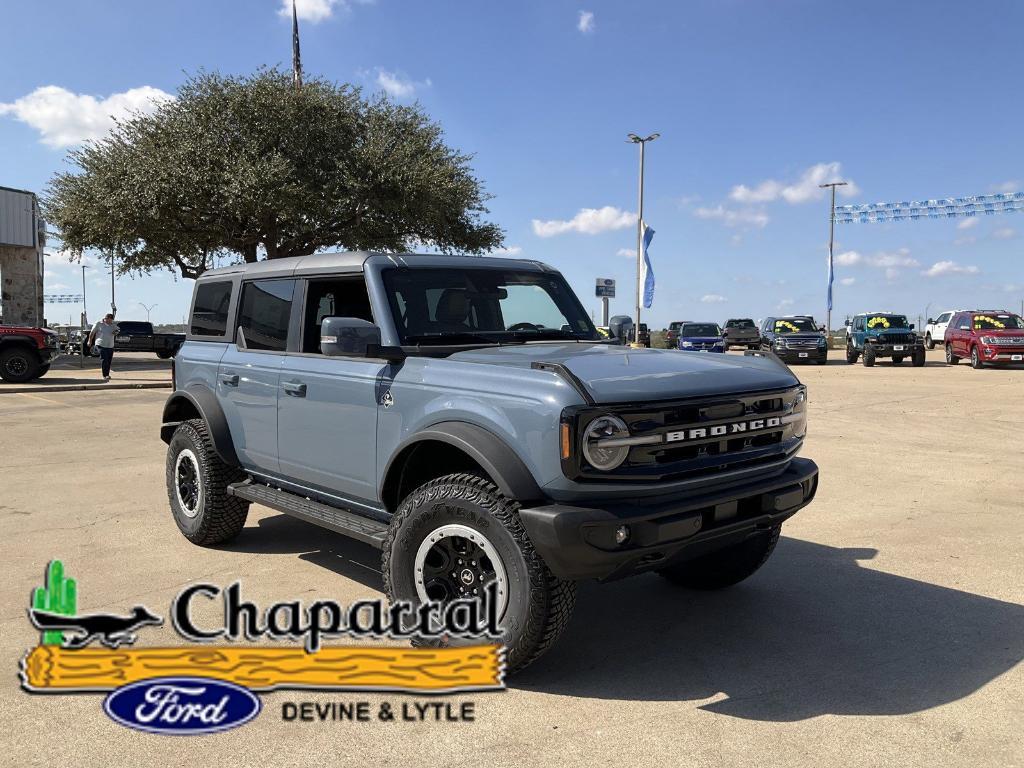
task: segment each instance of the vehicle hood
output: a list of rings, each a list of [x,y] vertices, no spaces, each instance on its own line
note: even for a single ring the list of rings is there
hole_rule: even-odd
[[[694,343],[717,343],[723,341],[722,337],[716,336],[683,336],[678,338],[681,341],[686,341]]]
[[[983,336],[1004,337],[1024,337],[1024,329],[1007,328],[1003,329],[979,330],[971,332],[979,337]]]
[[[684,354],[676,350],[638,349],[617,345],[580,343],[530,344],[469,350],[451,355],[449,359],[474,363],[530,368],[536,361],[563,365],[583,386],[596,403],[642,402],[751,392],[795,386],[799,381],[784,365],[770,358],[753,356]]]

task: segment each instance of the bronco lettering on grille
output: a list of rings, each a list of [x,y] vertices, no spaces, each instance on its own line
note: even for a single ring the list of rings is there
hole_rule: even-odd
[[[715,425],[706,427],[690,428],[666,433],[664,441],[669,442],[703,439],[713,437],[724,436],[773,428],[781,425],[781,417],[771,417],[769,418]]]

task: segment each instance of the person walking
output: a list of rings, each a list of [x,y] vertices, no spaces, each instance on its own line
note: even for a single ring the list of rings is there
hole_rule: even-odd
[[[110,372],[115,344],[115,336],[117,327],[114,323],[114,315],[108,312],[103,319],[95,324],[89,336],[88,343],[91,348],[94,344],[100,351],[102,376],[106,383],[110,380]]]

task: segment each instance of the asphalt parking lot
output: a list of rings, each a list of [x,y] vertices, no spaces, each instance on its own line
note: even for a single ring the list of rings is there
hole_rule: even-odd
[[[1020,437],[1024,429],[1024,371],[947,368],[936,349],[923,369],[883,362],[871,369],[839,362],[797,369],[810,391],[810,431],[804,454],[818,461],[822,478],[816,501],[787,524],[774,558],[749,581],[724,593],[680,592],[653,574],[607,585],[583,584],[570,628],[554,650],[499,692],[450,697],[476,703],[475,723],[296,723],[281,720],[284,701],[415,700],[399,695],[273,693],[258,720],[232,732],[195,738],[145,735],[115,724],[102,713],[100,695],[30,696],[18,688],[17,661],[38,639],[24,612],[47,561],[58,556],[78,581],[81,610],[118,612],[137,602],[164,608],[182,586],[200,579],[225,584],[241,578],[248,598],[257,602],[328,597],[346,602],[381,592],[378,558],[373,549],[256,506],[242,535],[224,549],[197,549],[181,538],[168,512],[163,479],[164,446],[157,433],[165,390],[0,393],[0,533],[5,577],[1,583],[0,655],[9,672],[0,677],[0,722],[8,765],[310,765],[557,765],[1019,765],[1024,754],[1024,473]],[[167,625],[146,638],[147,644],[176,642]]]

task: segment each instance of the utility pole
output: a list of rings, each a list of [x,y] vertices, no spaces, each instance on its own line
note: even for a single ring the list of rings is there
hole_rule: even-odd
[[[82,322],[83,330],[87,324],[86,283],[85,273],[87,266],[85,265],[81,265],[82,275],[82,301],[83,305],[81,322]]]
[[[111,289],[111,311],[116,317],[116,310],[117,312],[115,297],[115,272],[114,249],[110,249],[110,254]]]
[[[293,10],[292,46],[293,48],[293,85],[296,90],[300,90],[302,86],[302,73],[300,53],[299,32],[297,17],[296,2],[292,0]]]
[[[826,337],[829,341],[829,346],[831,346],[831,313],[833,304],[832,297],[832,287],[834,275],[834,263],[833,259],[834,237],[835,209],[836,186],[846,186],[848,183],[844,181],[839,181],[819,185],[820,188],[831,188],[830,236],[829,240],[828,263],[828,285],[827,300],[826,323]]]
[[[656,140],[661,134],[654,133],[644,138],[630,132],[628,136],[628,141],[635,144],[639,144],[639,175],[637,237],[637,262],[636,266],[635,317],[632,346],[636,348],[641,346],[639,338],[641,308],[643,303],[643,288],[641,281],[643,258],[643,207],[645,146],[647,142]]]

